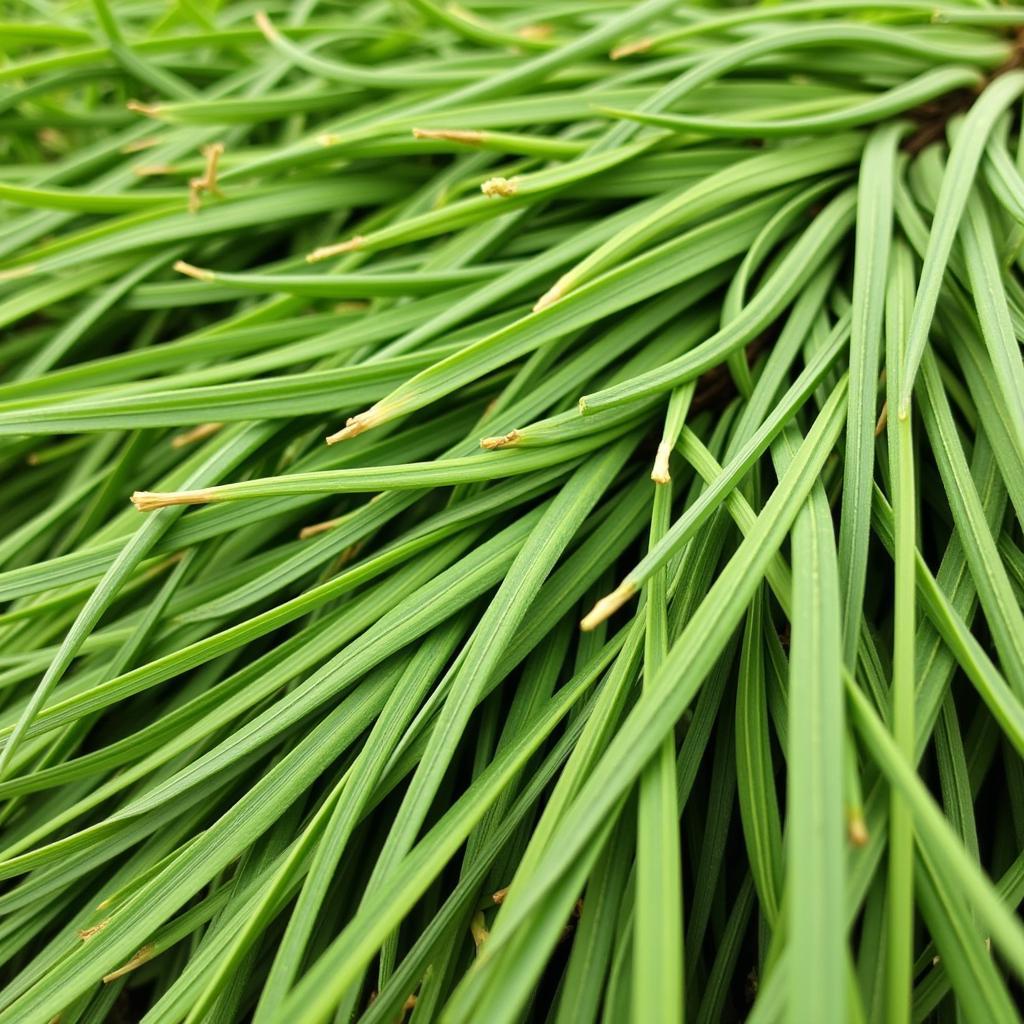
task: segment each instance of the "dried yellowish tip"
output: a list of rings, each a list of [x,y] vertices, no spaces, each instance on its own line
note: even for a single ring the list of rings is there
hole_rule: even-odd
[[[357,235],[343,242],[319,247],[311,252],[306,257],[306,261],[312,263],[338,255],[357,250],[365,243],[365,236]]]
[[[104,983],[108,983],[136,969],[146,963],[152,957],[154,950],[151,945],[141,947],[128,962],[116,970],[106,975],[102,979]]]
[[[269,41],[279,38],[279,34],[267,15],[263,10],[258,10],[254,16],[254,22],[264,36]]]
[[[550,39],[553,33],[553,29],[551,25],[547,24],[534,24],[524,26],[519,29],[517,35],[526,40],[533,41],[544,41]]]
[[[498,176],[486,180],[481,186],[481,190],[484,195],[490,198],[499,197],[509,197],[515,195],[518,189],[516,179],[508,179]]]
[[[533,307],[533,312],[539,312],[561,299],[565,293],[565,277],[561,278],[539,298]]]
[[[471,920],[470,927],[471,935],[475,946],[478,951],[484,943],[489,937],[489,932],[486,926],[485,920],[482,912],[476,912]]]
[[[888,405],[886,401],[883,405],[875,427],[875,431],[874,432],[876,437],[880,436],[886,428],[888,416]]]
[[[176,505],[204,504],[216,500],[216,492],[208,488],[188,491],[159,492],[137,491],[131,495],[130,500],[137,510],[145,512]]]
[[[326,444],[331,445],[355,437],[376,425],[382,419],[376,405],[369,410],[347,419],[345,427],[326,438]]]
[[[35,272],[37,268],[37,264],[29,264],[8,270],[0,271],[0,281],[4,281],[13,280],[29,276]]]
[[[629,600],[636,594],[636,586],[628,580],[622,583],[614,591],[598,600],[591,611],[581,620],[581,630],[586,631],[591,631],[610,617]]]
[[[340,523],[346,517],[342,516],[306,526],[300,529],[298,536],[301,541],[328,531]]]
[[[486,450],[492,450],[514,445],[520,440],[521,435],[518,430],[514,429],[503,435],[495,436],[485,438],[480,441],[480,447]]]
[[[109,924],[109,918],[106,918],[95,925],[85,929],[80,930],[78,933],[79,938],[85,943],[107,928]]]
[[[672,447],[670,443],[662,441],[659,445],[657,450],[653,468],[651,474],[651,479],[658,484],[667,484],[671,480],[669,463]]]
[[[219,422],[209,422],[197,426],[187,431],[175,435],[171,440],[172,448],[178,449],[208,438],[218,432],[224,425]]]
[[[160,107],[161,106],[146,104],[136,100],[129,100],[126,104],[126,108],[131,111],[142,114],[149,117],[159,117]]]
[[[214,272],[210,270],[192,265],[182,260],[178,260],[173,264],[173,269],[180,273],[198,280],[206,282],[211,282],[215,280],[216,276]]]
[[[609,55],[610,59],[615,60],[649,50],[653,43],[652,38],[644,38],[620,46],[612,50]]]
[[[481,145],[485,138],[485,133],[477,131],[445,130],[432,130],[413,128],[413,136],[418,139],[445,141],[450,141],[468,145]]]
[[[173,165],[165,164],[154,164],[152,165],[141,165],[133,169],[133,173],[138,177],[142,177],[166,175],[174,174],[178,171]]]
[[[335,564],[337,569],[341,569],[346,565],[355,560],[363,548],[364,543],[360,541],[349,546],[342,551],[338,557]]]
[[[159,144],[161,140],[156,137],[148,137],[130,142],[121,147],[120,152],[125,155],[129,155],[138,152],[151,148]]]
[[[859,812],[851,814],[847,826],[847,832],[850,843],[856,847],[860,848],[866,845],[869,839],[869,835],[865,820],[861,814]]]
[[[66,153],[70,147],[70,142],[66,134],[52,127],[48,127],[40,130],[37,134],[37,138],[41,145],[50,150],[57,153]]]

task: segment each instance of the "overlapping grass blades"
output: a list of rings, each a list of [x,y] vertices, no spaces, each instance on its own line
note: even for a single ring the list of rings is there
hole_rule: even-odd
[[[1018,1021],[1024,973],[1024,481],[1024,8],[910,0],[800,0],[731,8],[666,0],[526,3],[177,4],[14,1],[0,33],[0,1024],[431,1022]]]

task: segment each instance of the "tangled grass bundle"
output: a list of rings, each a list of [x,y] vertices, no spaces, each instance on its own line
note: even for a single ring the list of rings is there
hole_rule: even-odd
[[[475,0],[472,12],[437,0],[281,4],[9,2],[0,28],[0,327],[0,1024],[435,1022],[828,1022],[1017,1021],[1024,973],[1024,449],[1024,175],[1022,7],[911,0],[802,0],[716,10],[668,0]]]

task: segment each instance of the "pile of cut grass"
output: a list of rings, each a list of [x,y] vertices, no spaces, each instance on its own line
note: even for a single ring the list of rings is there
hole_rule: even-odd
[[[0,1024],[187,1024],[721,1022],[1017,1021],[1024,970],[1024,440],[1024,173],[1022,8],[913,0],[807,0],[718,9],[666,0],[474,0],[472,12],[440,0],[248,4],[11,0],[0,25],[0,976]]]

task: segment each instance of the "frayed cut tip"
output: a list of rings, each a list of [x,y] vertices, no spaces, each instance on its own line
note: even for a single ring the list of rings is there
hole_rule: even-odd
[[[356,437],[377,424],[381,418],[379,413],[373,408],[348,419],[344,428],[326,437],[326,444],[331,445]]]
[[[658,447],[651,474],[651,480],[660,485],[669,483],[671,479],[670,472],[669,462],[671,451],[671,445],[665,442],[661,442]]]
[[[495,450],[516,445],[522,436],[518,430],[514,429],[503,435],[494,436],[481,439],[480,443],[480,447],[485,450]]]
[[[160,492],[134,491],[130,498],[132,504],[139,512],[147,512],[177,505],[205,504],[215,500],[213,494],[207,490],[196,490],[192,491]]]
[[[482,193],[489,198],[501,197],[505,198],[513,196],[518,193],[518,185],[516,179],[509,179],[498,176],[485,180],[480,187]]]

